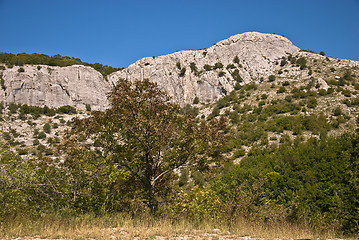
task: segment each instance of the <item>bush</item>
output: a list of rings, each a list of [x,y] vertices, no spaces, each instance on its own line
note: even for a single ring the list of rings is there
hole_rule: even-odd
[[[236,68],[234,64],[228,64],[226,68],[229,69],[235,69]]]
[[[221,71],[218,73],[218,77],[222,77],[225,76],[225,72],[224,71]]]
[[[184,76],[186,72],[186,68],[184,67],[183,67],[180,72],[179,75],[179,77],[183,77]]]
[[[223,64],[219,62],[217,62],[216,64],[215,62],[214,69],[222,69],[223,68]]]
[[[9,110],[11,114],[13,114],[17,113],[18,107],[19,109],[19,106],[13,102],[12,101],[9,105]]]
[[[239,60],[238,56],[235,56],[235,59],[234,57],[233,62],[239,64],[240,61]]]
[[[43,129],[44,132],[46,133],[50,133],[51,131],[51,127],[49,123],[45,123],[47,124],[44,124]]]
[[[270,75],[268,78],[269,82],[271,82],[275,81],[276,78],[275,75]]]
[[[199,98],[196,96],[193,101],[193,104],[198,104],[199,102]]]
[[[284,86],[281,86],[277,91],[278,94],[286,92],[286,90]]]
[[[195,73],[199,72],[198,71],[198,70],[195,63],[193,62],[191,62],[190,65],[191,71]]]
[[[317,105],[317,99],[314,97],[310,97],[307,102],[307,107],[310,108],[315,108]]]
[[[86,111],[90,112],[91,110],[91,105],[90,104],[86,104],[85,107],[86,107]]]
[[[39,133],[37,136],[38,139],[45,139],[46,137],[46,133],[42,131],[40,132]]]
[[[284,59],[282,60],[281,61],[280,66],[282,67],[286,65],[288,62]]]
[[[63,106],[62,106],[57,109],[57,113],[64,114],[76,114],[77,112],[75,108],[71,106],[67,105]]]
[[[211,66],[207,64],[206,65],[205,63],[204,68],[206,71],[211,71],[212,70],[212,66]]]
[[[24,72],[25,72],[24,68],[20,67],[18,70],[19,73]]]

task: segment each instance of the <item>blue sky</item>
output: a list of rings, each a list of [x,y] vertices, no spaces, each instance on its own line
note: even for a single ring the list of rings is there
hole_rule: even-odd
[[[329,56],[355,60],[359,60],[359,0],[304,0],[300,1],[290,0],[148,0],[39,0],[0,0],[0,52],[21,53],[42,53],[50,55],[58,54],[75,57],[90,63],[97,62],[115,67],[126,67],[142,57],[165,55],[179,50],[196,49],[210,47],[214,43],[236,34],[251,31],[256,31],[266,33],[276,33],[285,36],[301,49],[310,49],[318,52],[323,51]]]

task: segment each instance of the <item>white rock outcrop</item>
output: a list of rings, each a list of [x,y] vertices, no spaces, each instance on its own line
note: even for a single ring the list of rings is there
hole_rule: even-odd
[[[110,89],[110,85],[99,72],[90,67],[80,65],[76,65],[65,67],[58,67],[39,65],[23,65],[24,72],[18,72],[20,67],[15,67],[2,71],[2,77],[4,81],[4,88],[0,88],[0,101],[7,103],[13,102],[18,103],[39,106],[60,107],[58,106],[69,105],[84,109],[87,103],[94,110],[102,110],[108,107],[107,94]]]
[[[110,81],[115,83],[119,78],[132,80],[148,78],[150,80],[156,82],[172,96],[175,101],[183,104],[192,102],[196,96],[200,101],[205,103],[212,102],[216,100],[232,90],[236,82],[233,78],[233,73],[237,70],[244,83],[254,81],[258,82],[260,78],[272,74],[273,65],[276,60],[288,54],[294,54],[298,53],[300,49],[295,46],[286,38],[275,34],[266,34],[255,32],[250,32],[239,34],[219,42],[208,49],[182,51],[167,55],[154,58],[150,57],[143,58],[131,65],[127,68],[114,73],[108,77]],[[219,68],[207,71],[204,69],[205,65],[213,66],[217,63],[222,64],[224,68]],[[227,68],[229,64],[233,64],[235,68]],[[234,59],[238,57],[239,62],[235,64]],[[181,76],[181,72],[184,67],[186,71]],[[198,70],[194,71],[194,67]]]
[[[242,80],[241,84],[253,81],[259,82],[260,77],[265,77],[273,73],[273,65],[276,60],[288,54],[296,54],[300,50],[286,38],[275,34],[265,34],[254,32],[249,32],[233,36],[218,43],[207,49],[182,51],[154,58],[148,57],[139,60],[126,69],[115,72],[105,78],[98,72],[90,67],[79,65],[63,67],[28,65],[23,66],[25,72],[18,72],[18,66],[8,69],[0,70],[5,88],[0,88],[0,101],[7,103],[13,102],[30,105],[56,107],[64,105],[70,105],[85,109],[85,104],[90,104],[93,110],[102,110],[108,107],[107,95],[112,85],[120,79],[134,80],[147,78],[155,82],[169,94],[174,100],[182,105],[193,102],[196,96],[203,103],[213,102],[234,89],[236,82],[235,77],[239,75]]]

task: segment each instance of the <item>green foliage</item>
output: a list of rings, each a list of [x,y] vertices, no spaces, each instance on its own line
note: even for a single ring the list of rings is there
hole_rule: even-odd
[[[346,70],[343,76],[343,80],[344,79],[348,81],[352,81],[353,80],[351,71],[350,70]]]
[[[193,62],[191,62],[190,65],[191,71],[195,73],[198,73],[198,70],[196,64]]]
[[[199,102],[199,98],[196,96],[193,101],[193,104],[198,104]]]
[[[282,59],[280,65],[281,67],[285,66],[288,62],[284,59]]]
[[[19,107],[19,105],[18,105],[13,102],[12,101],[9,105],[9,110],[11,114],[17,113],[17,111]]]
[[[76,108],[73,107],[68,105],[63,105],[65,106],[62,106],[58,108],[57,109],[57,113],[64,114],[75,114],[77,113]]]
[[[286,92],[286,90],[284,86],[281,86],[277,91],[278,94]]]
[[[243,80],[239,73],[239,70],[237,69],[235,70],[231,73],[231,75],[235,81],[240,82],[244,81]]]
[[[23,114],[30,114],[37,117],[41,115],[53,116],[56,114],[56,110],[51,108],[49,108],[46,106],[42,107],[34,106],[29,106],[26,104],[24,104],[20,106],[20,113]]]
[[[186,68],[184,67],[183,67],[180,72],[179,75],[179,77],[183,77],[184,76],[186,72]]]
[[[225,72],[224,71],[221,71],[218,73],[218,77],[222,77],[225,76]]]
[[[58,66],[62,67],[74,65],[81,65],[90,66],[97,70],[104,76],[106,76],[113,72],[114,72],[119,70],[123,68],[116,68],[98,63],[91,64],[83,62],[80,59],[66,56],[62,56],[58,54],[53,56],[49,56],[44,54],[40,54],[34,53],[33,54],[21,53],[15,55],[10,53],[0,53],[0,62],[6,64],[10,69],[13,65],[20,66],[27,64],[40,65]]]
[[[212,66],[211,66],[207,64],[205,64],[203,68],[207,71],[211,71],[212,70]]]
[[[186,104],[182,109],[182,113],[186,115],[193,115],[191,116],[196,117],[198,115],[199,111],[199,109],[195,107],[193,107],[189,104]]]
[[[113,176],[113,181],[118,181],[123,178],[128,178],[128,183],[139,191],[131,191],[141,202],[145,202],[151,213],[155,213],[158,206],[158,198],[165,196],[175,169],[185,168],[196,165],[198,169],[206,169],[211,161],[218,162],[220,155],[217,149],[223,140],[223,135],[219,130],[225,126],[223,120],[208,123],[204,122],[196,123],[192,114],[181,114],[181,110],[178,105],[170,103],[170,98],[153,83],[147,80],[131,82],[121,79],[110,94],[111,108],[103,112],[95,112],[91,118],[76,121],[74,133],[77,138],[72,138],[75,142],[71,143],[76,149],[81,139],[92,138],[96,145],[101,147],[99,154],[106,156],[107,161],[117,168],[120,173]],[[68,155],[75,163],[80,158],[76,156]]]
[[[276,78],[275,75],[271,75],[268,77],[268,81],[271,82],[275,81]]]
[[[18,70],[19,73],[25,72],[24,68],[20,67]]]
[[[180,62],[178,62],[177,61],[176,66],[180,71],[182,69],[181,66]]]
[[[0,75],[0,84],[1,88],[5,91],[6,89],[5,82],[3,78],[2,73]]]
[[[307,67],[306,63],[307,65],[307,61],[305,57],[300,57],[302,58],[297,59],[296,63],[299,65],[301,70],[305,69]]]
[[[310,97],[309,99],[308,97],[307,106],[309,108],[315,108],[317,105],[317,99],[314,97]]]
[[[237,67],[233,64],[228,64],[226,68],[229,70],[230,69],[234,69]]]
[[[45,139],[46,137],[46,133],[42,131],[40,132],[39,133],[37,136],[38,139]]]
[[[353,233],[358,232],[359,209],[355,207],[358,203],[359,189],[357,188],[359,181],[359,158],[358,154],[359,140],[358,136],[343,135],[337,138],[331,138],[320,140],[309,138],[308,142],[291,145],[290,143],[269,151],[267,149],[254,151],[250,156],[241,160],[240,166],[236,166],[213,185],[213,189],[219,194],[223,201],[236,203],[232,206],[235,212],[245,212],[248,217],[264,218],[268,221],[275,221],[279,215],[273,214],[274,209],[280,208],[281,219],[306,223],[310,223],[313,228],[324,229],[329,226],[346,233]],[[264,211],[267,207],[273,211]]]
[[[43,127],[43,131],[46,133],[50,133],[51,131],[51,127],[49,123],[45,123]]]
[[[215,64],[213,68],[214,69],[222,69],[224,67],[222,63],[218,62],[216,63]]]
[[[239,60],[238,56],[235,56],[235,58],[233,60],[234,63],[239,64]]]
[[[90,112],[91,110],[91,105],[89,104],[87,104],[85,105],[86,111]]]

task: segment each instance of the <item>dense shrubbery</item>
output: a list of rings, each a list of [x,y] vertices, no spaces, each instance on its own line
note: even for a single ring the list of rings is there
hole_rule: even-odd
[[[220,195],[224,202],[233,203],[233,214],[246,213],[248,217],[261,218],[266,221],[286,220],[292,222],[298,222],[309,223],[313,226],[324,230],[328,226],[347,233],[358,232],[359,212],[358,208],[359,184],[359,136],[352,136],[344,135],[340,137],[319,140],[311,139],[305,143],[287,143],[276,149],[254,150],[250,156],[242,160],[240,166],[235,167],[221,178],[214,186],[215,191]]]
[[[104,65],[97,63],[92,64],[83,62],[78,58],[75,58],[66,56],[62,56],[58,54],[53,56],[49,56],[44,54],[39,54],[35,53],[31,54],[23,53],[16,54],[6,53],[0,53],[0,63],[6,63],[9,68],[14,65],[18,66],[22,66],[25,64],[37,64],[53,66],[58,66],[62,67],[74,65],[80,65],[91,66],[105,76],[113,72],[114,72],[119,70],[123,68],[114,68],[110,66]],[[23,68],[19,68],[19,72],[23,72]]]

